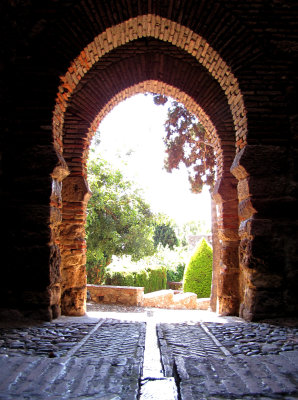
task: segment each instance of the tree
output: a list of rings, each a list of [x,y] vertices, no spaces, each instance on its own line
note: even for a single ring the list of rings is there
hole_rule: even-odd
[[[104,160],[97,159],[88,163],[88,179],[91,190],[93,194],[88,204],[87,211],[87,223],[86,227],[87,249],[87,273],[88,281],[94,283],[101,283],[103,279],[105,266],[109,264],[113,255],[131,255],[133,260],[139,260],[145,256],[154,254],[155,250],[153,242],[153,228],[155,217],[151,211],[149,206],[142,197],[140,190],[136,189],[131,181],[125,180],[122,174],[119,170],[115,170]]]
[[[213,146],[203,126],[194,115],[189,112],[183,105],[173,100],[170,107],[169,106],[167,119],[165,123],[165,128],[166,134],[164,138],[164,142],[166,146],[166,150],[165,169],[169,172],[179,167],[181,162],[187,167],[189,180],[191,184],[192,191],[195,193],[201,193],[204,183],[212,189],[215,179],[215,160]],[[165,96],[155,94],[153,98],[156,105],[164,105],[169,99]]]
[[[156,249],[160,243],[163,247],[164,247],[168,246],[172,251],[174,247],[175,247],[179,245],[179,241],[176,234],[173,224],[173,223],[166,215],[160,214],[159,213],[158,218],[158,219],[155,225],[153,238],[155,247]]]
[[[172,251],[174,247],[179,245],[178,239],[174,230],[170,223],[162,223],[164,224],[159,224],[155,226],[154,236],[153,237],[154,241],[154,245],[156,248],[160,242],[164,247],[168,246]]]
[[[192,292],[197,294],[198,298],[203,298],[210,297],[211,290],[212,272],[212,262],[213,254],[211,246],[207,243],[205,239],[202,239],[199,243],[188,264],[185,269],[183,283],[183,292]]]

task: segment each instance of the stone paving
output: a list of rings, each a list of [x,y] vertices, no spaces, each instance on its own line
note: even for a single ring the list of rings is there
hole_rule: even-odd
[[[19,399],[60,399],[134,400],[138,398],[140,378],[142,374],[142,369],[145,339],[145,322],[128,322],[111,319],[101,319],[90,323],[55,323],[51,324],[45,323],[35,326],[20,328],[7,328],[1,329],[0,368],[1,373],[0,386],[0,399],[10,400]]]
[[[118,357],[106,358],[85,357],[57,358],[53,359],[42,357],[20,356],[7,357],[2,355],[0,358],[1,381],[0,386],[0,399],[7,400],[24,399],[36,400],[49,399],[54,400],[73,399],[122,400],[131,400],[137,398],[139,389],[139,379],[141,372],[141,361],[133,358]]]
[[[214,334],[224,347],[228,349],[233,355],[243,354],[249,356],[261,354],[265,355],[270,354],[281,354],[286,351],[298,350],[298,328],[294,327],[280,326],[276,326],[265,323],[228,324],[210,323],[207,322],[206,325],[210,331]]]
[[[273,355],[252,357],[242,356],[211,357],[205,358],[179,356],[175,358],[176,370],[177,378],[179,382],[180,400],[194,400],[245,399],[249,400],[260,399],[283,399],[292,400],[298,398],[297,383],[297,375],[298,371],[297,366],[298,352],[289,352],[288,354],[276,356]]]
[[[298,359],[297,326],[284,326],[267,323],[247,323],[238,318],[220,317],[205,311],[174,311],[136,307],[102,306],[89,304],[90,311],[86,317],[67,318],[63,317],[50,323],[22,326],[0,326],[0,400],[26,399],[35,400],[48,399],[59,400],[70,399],[93,400],[177,400],[264,399],[283,399],[290,400],[298,398]],[[153,363],[153,358],[160,359],[155,331],[158,335],[162,365]],[[148,326],[146,342],[145,361],[143,366],[146,324]]]
[[[160,345],[163,368],[166,375],[175,377],[179,387],[180,400],[215,399],[236,399],[240,398],[251,399],[291,399],[298,398],[298,367],[297,328],[283,327],[276,327],[268,324],[236,323],[223,325],[209,322],[210,323],[182,324],[157,324],[157,334]],[[244,353],[238,353],[239,347],[244,349]]]
[[[174,360],[176,356],[199,357],[207,358],[211,356],[220,356],[224,355],[220,347],[215,344],[213,340],[204,329],[201,325],[177,324],[161,324],[157,324],[157,333],[163,368],[165,376],[169,377],[173,376]]]
[[[94,326],[94,323],[78,324],[77,323],[69,324],[66,327],[64,323],[44,323],[39,325],[14,328],[2,328],[0,332],[0,354],[17,355],[27,355],[53,357],[60,357],[66,355],[69,350],[89,333]]]

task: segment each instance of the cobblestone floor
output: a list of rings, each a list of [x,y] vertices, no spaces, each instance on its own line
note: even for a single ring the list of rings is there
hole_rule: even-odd
[[[85,400],[137,400],[141,392],[140,400],[175,400],[177,390],[179,400],[262,399],[283,399],[290,400],[298,398],[298,346],[297,342],[298,328],[294,323],[288,326],[281,321],[274,323],[247,323],[238,318],[220,317],[205,311],[180,311],[88,304],[89,311],[87,316],[74,318],[63,317],[50,323],[20,325],[16,323],[11,326],[0,324],[0,400],[80,399]],[[177,388],[173,388],[173,378],[163,378],[159,370],[155,375],[153,365],[145,366],[146,376],[142,374],[143,367],[146,323],[150,328],[147,333],[146,344],[150,343],[147,353],[153,353],[152,348],[157,333],[165,376],[175,376]],[[150,354],[144,359],[151,360]],[[152,335],[152,340],[148,340],[148,335]]]
[[[266,323],[227,324],[211,323],[206,322],[206,325],[210,331],[214,334],[224,347],[228,349],[233,355],[242,354],[250,356],[262,354],[262,355],[273,354],[281,354],[286,351],[298,350],[298,328],[285,326],[277,326]]]
[[[30,355],[35,356],[58,357],[66,355],[69,350],[89,333],[94,326],[94,323],[78,324],[68,324],[67,328],[64,323],[56,323],[52,324],[48,323],[44,323],[37,326],[13,328],[2,328],[0,331],[0,354],[17,355]]]
[[[235,323],[224,325],[210,322],[193,324],[157,324],[157,331],[164,371],[167,376],[175,376],[179,386],[180,400],[215,399],[291,399],[298,398],[298,362],[297,335],[297,328],[285,327],[277,327],[269,324]],[[239,346],[244,349],[243,353],[238,353]]]
[[[140,380],[142,373],[146,327],[144,322],[136,322],[107,319],[95,320],[91,323],[42,323],[36,326],[25,327],[21,328],[7,327],[0,329],[0,400],[28,399],[32,400],[51,399],[55,400],[70,399],[125,400],[132,400],[138,398]]]
[[[201,325],[177,324],[161,324],[157,324],[157,333],[163,367],[165,375],[169,377],[173,376],[174,360],[175,356],[185,356],[187,353],[187,357],[200,357],[207,358],[211,356],[220,356],[224,355],[220,347],[215,344],[213,340],[204,329]]]
[[[175,378],[179,380],[180,400],[198,400],[243,399],[250,400],[261,399],[265,400],[280,399],[293,400],[298,398],[297,385],[297,360],[298,354],[293,352],[288,352],[282,355],[274,355],[250,357],[244,356],[209,357],[205,358],[179,356],[175,358],[176,370],[177,377]]]

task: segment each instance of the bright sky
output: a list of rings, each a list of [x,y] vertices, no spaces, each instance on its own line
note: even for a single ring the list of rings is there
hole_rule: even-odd
[[[145,199],[151,206],[152,212],[163,212],[176,221],[178,224],[194,220],[201,220],[210,230],[211,212],[211,202],[208,188],[204,189],[202,194],[195,194],[191,193],[185,168],[168,173],[164,170],[163,165],[165,150],[162,139],[165,132],[163,127],[167,112],[167,103],[164,107],[155,105],[151,95],[138,94],[120,103],[104,118],[99,127],[101,144],[96,148],[96,153],[116,167],[120,169],[126,177],[135,181],[139,187],[143,189]],[[127,163],[125,167],[120,157]],[[128,157],[127,153],[131,153]]]

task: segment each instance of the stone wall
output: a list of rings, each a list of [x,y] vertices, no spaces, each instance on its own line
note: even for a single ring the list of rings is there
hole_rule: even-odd
[[[92,285],[88,284],[86,289],[90,292],[91,300],[97,303],[108,304],[118,304],[132,306],[143,306],[144,287],[132,287],[110,286],[106,286]]]
[[[172,290],[161,290],[154,292],[145,294],[143,301],[143,306],[148,307],[168,309],[194,309],[192,310],[198,309],[197,295],[193,293],[176,293]]]
[[[193,293],[176,293],[172,290],[162,290],[144,294],[144,287],[132,287],[122,286],[94,285],[88,284],[87,289],[90,295],[91,301],[102,304],[105,304],[148,307],[170,309],[198,309],[205,310],[209,307],[210,299],[201,299],[197,300],[197,295]]]

